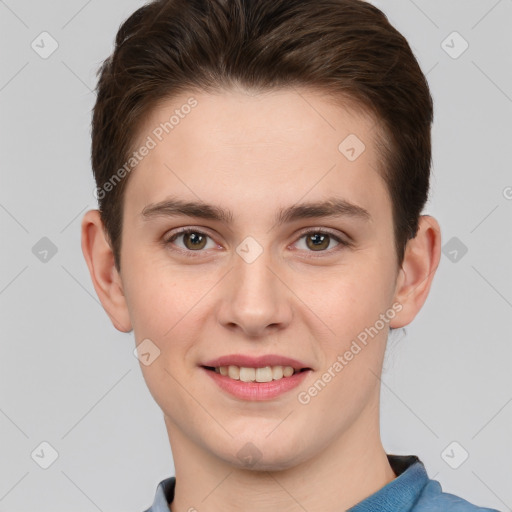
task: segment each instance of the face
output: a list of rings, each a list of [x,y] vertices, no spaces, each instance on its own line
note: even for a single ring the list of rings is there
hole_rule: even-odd
[[[389,327],[401,306],[395,302],[398,270],[394,246],[391,201],[378,170],[380,157],[376,150],[374,121],[360,112],[351,111],[312,91],[280,90],[258,95],[237,91],[184,95],[157,106],[141,129],[136,146],[151,147],[132,174],[125,193],[120,278],[137,345],[145,340],[154,361],[141,367],[150,392],[163,411],[171,442],[183,438],[210,456],[243,467],[243,450],[250,450],[259,468],[288,468],[315,456],[328,446],[363,441],[378,429],[379,380]],[[204,366],[227,366],[252,368],[270,366],[270,370],[241,370],[244,379],[277,377],[266,383],[239,382]],[[280,379],[280,366],[295,366],[295,375]],[[179,209],[186,203],[202,203],[202,208]]]

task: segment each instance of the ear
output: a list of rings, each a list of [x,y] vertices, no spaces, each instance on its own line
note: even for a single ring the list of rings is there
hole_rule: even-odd
[[[89,210],[82,219],[81,232],[81,246],[91,277],[96,292],[105,310],[116,329],[123,332],[130,332],[132,327],[123,290],[121,277],[115,266],[113,252],[106,236],[103,223],[101,219],[99,210]]]
[[[414,319],[426,300],[436,271],[440,261],[441,251],[441,232],[440,227],[436,219],[428,215],[421,215],[418,230],[415,238],[409,240],[406,247],[404,258],[397,280],[394,300],[402,305],[402,309],[390,323],[390,327],[399,328],[409,324]]]

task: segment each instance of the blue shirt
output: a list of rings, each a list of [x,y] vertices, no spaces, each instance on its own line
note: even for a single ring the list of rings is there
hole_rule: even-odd
[[[479,507],[455,495],[443,492],[439,482],[428,478],[425,466],[416,455],[402,456],[387,454],[388,459],[391,466],[396,475],[395,479],[345,512],[500,512],[494,509]],[[169,512],[169,505],[174,497],[175,477],[169,477],[158,484],[152,506],[143,512]]]

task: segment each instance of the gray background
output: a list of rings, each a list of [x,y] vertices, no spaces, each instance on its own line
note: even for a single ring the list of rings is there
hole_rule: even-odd
[[[97,299],[80,248],[80,221],[85,211],[96,206],[89,158],[90,113],[94,100],[95,73],[101,61],[110,53],[119,24],[143,2],[132,0],[66,0],[42,1],[0,0],[0,42],[2,61],[0,72],[0,216],[1,236],[0,308],[2,337],[0,363],[0,511],[141,511],[151,504],[158,481],[173,474],[172,458],[161,412],[146,388],[134,351],[133,335],[116,332]],[[434,160],[431,198],[425,211],[438,219],[442,228],[444,253],[426,305],[411,325],[391,336],[382,381],[382,431],[384,446],[389,453],[416,454],[424,461],[430,476],[442,482],[443,489],[478,504],[512,511],[512,328],[512,174],[511,170],[512,58],[512,0],[387,0],[373,2],[387,13],[392,23],[406,36],[428,77],[435,103]],[[51,41],[40,33],[47,30],[60,46],[45,60],[30,46],[34,40],[39,52],[51,50]],[[59,456],[46,470],[40,466],[51,462],[51,449],[41,443],[48,442]],[[470,47],[459,56],[466,40]],[[461,464],[465,451],[470,456]]]

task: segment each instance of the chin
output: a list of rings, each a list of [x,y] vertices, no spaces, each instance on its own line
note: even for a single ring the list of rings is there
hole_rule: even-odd
[[[296,466],[300,463],[295,456],[290,455],[289,457],[276,457],[272,455],[267,457],[262,455],[260,459],[251,461],[241,460],[237,457],[231,460],[230,464],[240,470],[245,470],[253,472],[271,472],[287,470]]]
[[[288,443],[284,443],[282,439],[269,440],[264,437],[260,440],[256,434],[252,440],[233,443],[235,446],[229,454],[217,454],[229,464],[239,469],[245,469],[249,471],[282,471],[295,467],[308,459],[307,453],[297,453],[297,443],[293,443],[290,437]]]

